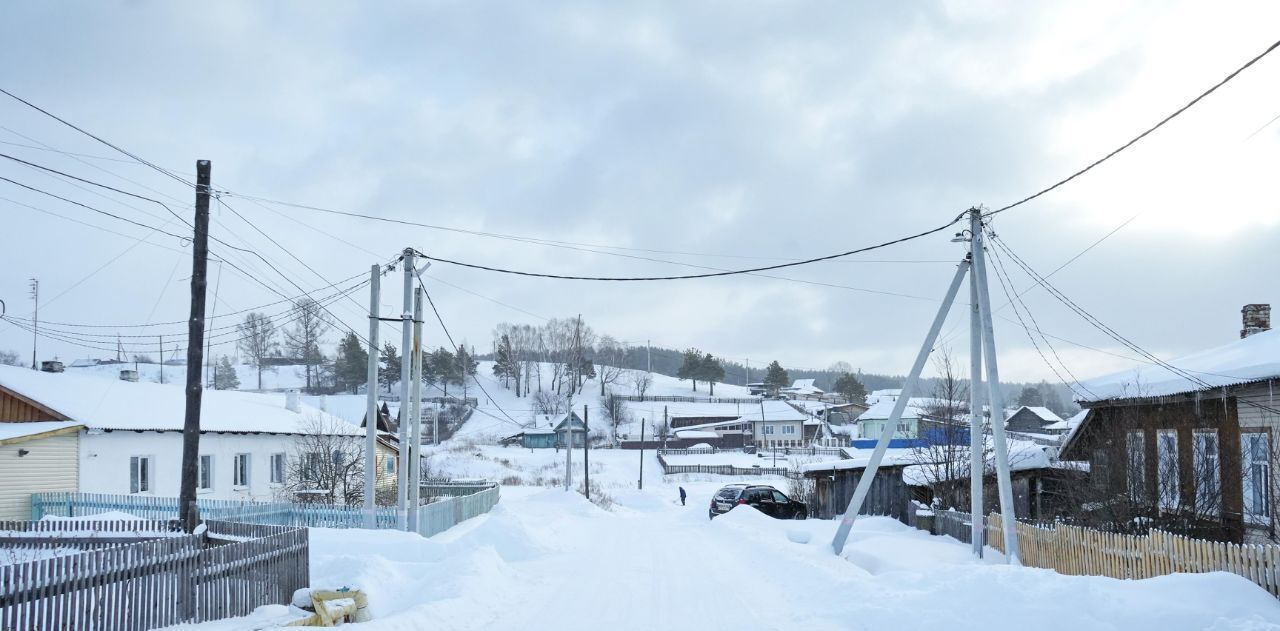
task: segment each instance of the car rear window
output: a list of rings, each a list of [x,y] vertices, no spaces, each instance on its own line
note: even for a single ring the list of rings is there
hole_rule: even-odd
[[[730,500],[735,499],[741,489],[731,488],[727,488],[719,491],[715,496],[719,499],[726,500]]]

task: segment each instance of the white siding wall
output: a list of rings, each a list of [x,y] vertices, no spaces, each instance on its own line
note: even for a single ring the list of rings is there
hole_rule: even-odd
[[[755,434],[754,438],[757,444],[768,446],[790,446],[794,447],[802,445],[803,431],[802,422],[798,421],[793,422],[773,421],[757,422],[752,423]],[[784,433],[783,427],[792,427],[790,434]],[[773,427],[771,434],[765,433],[765,427]]]
[[[151,491],[147,494],[162,497],[177,497],[179,493],[182,452],[182,436],[180,432],[149,432],[116,431],[83,435],[80,447],[80,491],[88,493],[129,494],[130,490],[130,457],[135,456],[152,456]],[[199,453],[213,456],[213,490],[198,492],[201,498],[245,500],[272,500],[276,485],[270,484],[270,454],[283,453],[293,459],[296,437],[280,435],[201,434]],[[250,486],[244,489],[233,488],[233,460],[237,453],[250,453]]]
[[[73,492],[77,490],[77,452],[80,435],[73,433],[37,439],[0,446],[0,520],[31,520],[30,497],[33,492]],[[31,452],[21,457],[17,455],[20,448]]]

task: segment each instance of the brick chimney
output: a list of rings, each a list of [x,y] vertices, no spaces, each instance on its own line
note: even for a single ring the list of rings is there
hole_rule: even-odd
[[[1271,308],[1269,304],[1247,304],[1242,309],[1242,329],[1239,335],[1242,339],[1254,334],[1270,330],[1271,326],[1270,314]]]

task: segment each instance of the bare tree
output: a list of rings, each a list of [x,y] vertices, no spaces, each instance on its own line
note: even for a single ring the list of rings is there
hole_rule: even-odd
[[[312,391],[316,368],[325,361],[319,345],[331,325],[331,318],[318,302],[306,296],[293,304],[294,317],[293,326],[284,330],[285,347],[289,354],[300,359],[305,367],[307,391]]]
[[[629,424],[630,420],[623,398],[613,394],[609,394],[602,400],[603,412],[609,424],[611,440],[616,441],[618,427],[625,424]]]
[[[23,366],[24,364],[19,355],[16,351],[6,350],[0,350],[0,365],[19,366]]]
[[[944,346],[933,359],[938,374],[930,400],[924,411],[924,418],[919,420],[919,436],[925,443],[912,448],[911,459],[915,466],[920,468],[934,495],[944,506],[957,507],[967,500],[972,451],[969,438],[969,428],[966,418],[968,412],[969,384],[958,376],[955,360],[949,349]]]
[[[362,502],[364,495],[364,436],[343,431],[351,429],[344,422],[317,416],[309,416],[303,420],[303,432],[293,444],[286,463],[285,479],[281,489],[291,499],[302,497],[317,503],[354,505]]]
[[[267,359],[278,349],[277,334],[277,329],[270,316],[257,312],[250,312],[236,328],[238,337],[237,345],[248,361],[257,371],[257,389],[262,390],[262,374],[266,366]]]
[[[540,390],[533,395],[533,407],[535,414],[556,415],[563,413],[567,411],[567,402],[564,396],[551,391],[544,391]]]
[[[652,384],[652,377],[648,372],[637,370],[631,370],[629,373],[629,381],[636,396],[643,398]]]

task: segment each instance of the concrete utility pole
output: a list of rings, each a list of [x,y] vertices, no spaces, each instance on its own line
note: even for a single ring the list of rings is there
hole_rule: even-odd
[[[164,376],[163,335],[159,335],[158,338],[159,355],[158,356],[160,376],[160,383],[165,384]]]
[[[589,464],[588,439],[589,435],[588,422],[588,405],[583,404],[584,412],[583,418],[584,428],[584,442],[583,449],[584,471],[584,493],[587,499],[590,500],[589,473]]]
[[[410,452],[409,460],[408,517],[408,530],[417,532],[421,480],[420,471],[421,467],[420,458],[422,425],[421,420],[421,387],[422,353],[421,336],[423,308],[423,295],[421,287],[414,287],[413,349],[411,390],[413,399],[411,406],[412,416],[411,436],[408,447]]]
[[[643,468],[644,446],[644,430],[646,421],[643,417],[640,424],[641,426],[640,442],[641,444],[640,449],[639,472],[638,489],[643,491]]]
[[[985,266],[984,244],[980,211],[973,208],[970,212],[971,247],[974,270],[978,286],[979,302],[983,333],[983,353],[985,360],[991,425],[993,434],[997,478],[1007,562],[1013,565],[1020,565],[1019,552],[1016,530],[1016,520],[1010,476],[1008,449],[1005,434],[1003,396],[1000,386],[993,331],[993,326]]]
[[[206,387],[213,387],[213,382],[209,375],[214,363],[212,351],[212,335],[207,342],[205,357],[205,381]],[[216,309],[219,291],[222,266],[219,260],[218,269],[218,274],[215,283],[214,301],[210,308],[210,319],[213,319],[216,314]],[[118,349],[117,361],[121,360],[121,353]]]
[[[983,513],[984,476],[985,472],[983,416],[981,393],[982,375],[982,333],[978,294],[977,274],[970,274],[970,441],[971,507],[971,545],[976,558],[982,558],[984,549],[985,517]]]
[[[200,519],[196,502],[197,470],[199,453],[200,419],[203,387],[200,372],[204,347],[207,277],[209,207],[211,164],[209,160],[198,160],[193,247],[193,264],[191,280],[191,295],[187,350],[186,395],[180,487],[179,520],[185,532],[192,533]]]
[[[376,517],[377,443],[377,423],[379,416],[377,401],[377,392],[379,353],[380,273],[380,264],[371,265],[369,325],[369,343],[367,373],[365,468],[364,526],[369,529],[376,528]]]
[[[912,394],[916,391],[920,375],[933,348],[938,335],[970,264],[966,258],[959,266],[914,363],[901,392],[882,431],[872,455],[857,485],[852,497],[831,544],[836,555],[841,553],[853,524],[866,498],[899,421]]]
[[[572,457],[573,447],[572,443],[573,429],[572,423],[573,409],[573,394],[577,385],[577,377],[575,376],[568,393],[567,406],[568,413],[565,418],[566,432],[565,491],[570,491],[572,486]],[[579,315],[575,324],[574,340],[575,346],[575,372],[581,368],[581,340],[580,336],[581,316]]]
[[[402,255],[403,275],[403,307],[401,316],[402,326],[401,367],[401,388],[398,435],[401,454],[401,462],[397,472],[397,483],[398,528],[407,528],[407,505],[408,471],[409,459],[406,454],[410,439],[408,432],[411,421],[410,400],[411,396],[410,381],[412,370],[411,364],[412,352],[412,299],[415,254],[413,248],[405,248]]]
[[[30,278],[30,295],[34,302],[33,319],[33,340],[32,363],[32,370],[39,370],[37,358],[38,328],[39,285],[38,278]]]

